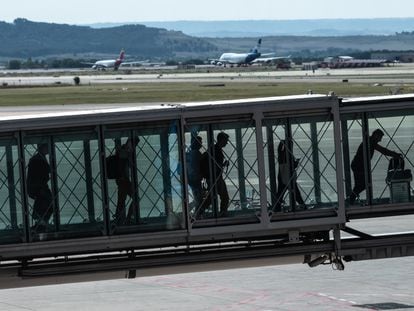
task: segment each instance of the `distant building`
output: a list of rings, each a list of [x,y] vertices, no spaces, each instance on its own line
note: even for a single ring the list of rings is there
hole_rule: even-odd
[[[374,67],[379,67],[388,61],[385,59],[356,59],[350,56],[338,56],[336,57],[329,57],[325,58],[323,62],[320,63],[320,67],[325,68],[353,68]]]
[[[317,69],[319,67],[319,63],[315,61],[311,62],[306,62],[302,63],[302,70],[312,70],[312,71]]]

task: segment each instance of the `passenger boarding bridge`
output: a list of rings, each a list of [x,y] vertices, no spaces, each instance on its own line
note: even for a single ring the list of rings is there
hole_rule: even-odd
[[[353,220],[414,214],[413,193],[410,170],[414,168],[414,95],[348,99],[322,95],[280,97],[182,104],[82,110],[29,113],[0,114],[0,275],[17,276],[25,279],[38,276],[62,276],[92,272],[129,271],[129,277],[150,274],[158,269],[172,267],[172,271],[209,269],[205,265],[235,267],[265,264],[277,264],[280,257],[292,256],[312,266],[330,262],[341,270],[344,261],[371,259],[414,255],[414,234],[409,232],[375,236],[353,228]],[[389,168],[390,157],[374,149],[371,134],[378,129],[384,134],[379,145],[399,155],[399,167]],[[362,190],[355,200],[350,200],[355,183],[352,159],[361,147],[358,176]],[[116,164],[109,164],[111,156],[115,154]],[[11,286],[3,279],[1,287]]]

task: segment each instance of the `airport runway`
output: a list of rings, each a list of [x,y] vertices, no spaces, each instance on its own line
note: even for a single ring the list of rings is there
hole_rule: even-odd
[[[220,71],[185,73],[168,73],[170,70],[157,73],[150,73],[128,74],[121,71],[116,74],[97,74],[91,71],[83,71],[83,75],[79,75],[81,84],[92,85],[110,83],[143,83],[166,82],[221,82],[225,81],[244,82],[261,81],[267,83],[271,82],[284,83],[301,82],[318,83],[332,83],[343,82],[344,79],[355,83],[414,83],[414,64],[405,64],[388,67],[370,68],[334,69],[319,69],[314,72],[302,70],[290,70],[286,71],[276,70],[251,71],[243,70],[239,72],[222,70]],[[0,73],[0,85],[18,86],[35,85],[73,85],[76,72],[72,75],[67,72],[61,72],[62,76],[57,72],[51,72],[50,75],[39,75],[39,72],[35,72],[30,76],[16,76],[6,72]]]

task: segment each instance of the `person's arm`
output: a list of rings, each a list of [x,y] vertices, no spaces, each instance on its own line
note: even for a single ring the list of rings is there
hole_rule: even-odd
[[[402,155],[398,153],[390,150],[378,144],[376,144],[374,148],[382,154],[388,156],[396,158],[401,156]]]

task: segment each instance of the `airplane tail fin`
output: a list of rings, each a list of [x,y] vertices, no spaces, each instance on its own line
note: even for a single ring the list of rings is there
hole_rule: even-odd
[[[125,53],[124,49],[122,49],[119,56],[118,60],[121,61],[123,61],[125,57]]]
[[[125,51],[122,49],[120,53],[119,57],[115,62],[114,66],[114,70],[118,70],[118,69],[123,61],[124,61],[125,55]]]
[[[253,53],[258,53],[261,45],[262,38],[260,38],[257,43],[257,44],[252,50]]]

